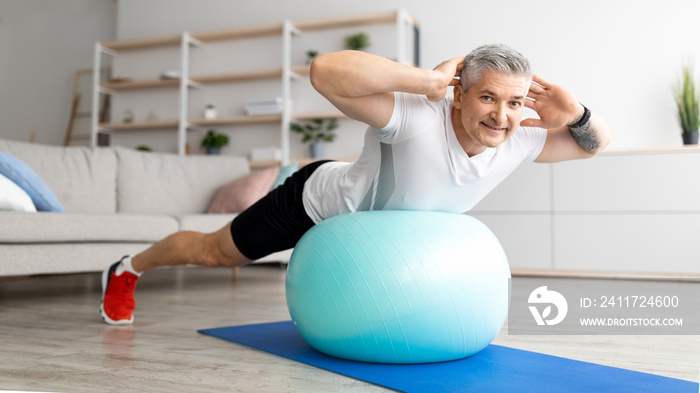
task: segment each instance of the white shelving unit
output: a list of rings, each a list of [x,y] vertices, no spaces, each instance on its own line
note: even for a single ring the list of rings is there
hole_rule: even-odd
[[[177,35],[102,43],[98,42],[95,48],[94,69],[102,69],[104,56],[117,56],[129,52],[157,50],[163,48],[179,48],[179,79],[142,79],[103,83],[99,79],[99,73],[95,73],[93,96],[93,114],[99,113],[100,94],[116,95],[126,91],[165,89],[177,89],[178,99],[178,118],[144,122],[117,123],[98,124],[97,115],[92,118],[91,146],[96,146],[98,132],[117,133],[127,131],[172,130],[177,132],[177,153],[186,155],[187,131],[212,126],[234,126],[256,124],[280,124],[280,145],[283,155],[281,162],[251,162],[252,166],[258,167],[285,164],[291,161],[289,123],[317,118],[345,118],[340,112],[324,110],[293,112],[291,105],[294,80],[308,81],[309,65],[293,65],[293,54],[294,38],[313,32],[373,25],[390,25],[395,32],[395,60],[401,63],[418,65],[419,31],[418,23],[402,8],[394,11],[378,13],[296,21],[286,20],[281,23],[199,32],[184,32]],[[281,82],[279,94],[283,100],[283,109],[281,114],[256,116],[236,115],[209,119],[188,117],[190,91],[194,88],[206,90],[208,86],[219,84],[260,81],[277,80]],[[253,39],[260,37],[280,37],[282,51],[280,68],[266,68],[199,75],[191,75],[190,68],[193,48],[202,47],[218,42]]]

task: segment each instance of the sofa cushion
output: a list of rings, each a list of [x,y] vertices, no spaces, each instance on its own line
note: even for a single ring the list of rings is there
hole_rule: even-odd
[[[271,190],[276,188],[281,185],[298,170],[298,163],[294,163],[283,166],[279,169],[278,175],[275,181],[271,186]]]
[[[53,192],[37,174],[33,171],[31,167],[18,158],[6,152],[0,152],[0,174],[2,174],[12,181],[29,195],[36,208],[41,211],[64,212],[63,208]]]
[[[218,190],[212,202],[208,208],[206,213],[234,213],[241,212],[245,210],[263,197],[268,194],[279,173],[279,167],[272,167],[265,169],[256,171],[247,175],[227,183]]]
[[[192,215],[180,215],[175,217],[179,221],[181,230],[187,230],[208,233],[215,232],[231,222],[238,214],[196,214]]]
[[[36,208],[32,201],[30,196],[21,188],[11,180],[0,174],[0,210],[4,210],[28,212],[37,212]]]
[[[44,243],[59,242],[63,243],[78,242],[154,242],[179,230],[179,223],[174,217],[163,215],[109,214],[87,213],[69,213],[59,214],[42,212],[31,214],[19,212],[2,212],[2,219],[3,225],[0,226],[0,243],[10,244],[29,243]]]
[[[207,156],[203,155],[181,156],[175,154],[161,153],[156,154],[131,150],[123,148],[116,148],[119,163],[117,199],[119,212],[128,213],[148,213],[185,214],[204,213],[219,187],[250,172],[247,160],[243,157],[235,156]]]
[[[101,148],[93,149],[85,147],[64,147],[35,144],[0,139],[0,150],[17,157],[34,170],[54,193],[66,212],[85,213],[112,213],[116,211],[116,158],[113,150]]]

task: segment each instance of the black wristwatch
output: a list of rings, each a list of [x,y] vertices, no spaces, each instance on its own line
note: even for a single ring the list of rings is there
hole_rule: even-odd
[[[583,114],[579,120],[573,124],[568,125],[569,128],[579,128],[586,124],[590,119],[591,115],[591,112],[585,105],[581,104],[582,105],[584,109],[584,113]]]

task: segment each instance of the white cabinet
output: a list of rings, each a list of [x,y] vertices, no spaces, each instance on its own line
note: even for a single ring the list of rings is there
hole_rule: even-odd
[[[659,274],[700,274],[700,149],[695,146],[676,149],[639,152],[604,153],[594,158],[553,164],[525,164],[481,202],[471,213],[488,225],[500,239],[514,268],[560,271]]]

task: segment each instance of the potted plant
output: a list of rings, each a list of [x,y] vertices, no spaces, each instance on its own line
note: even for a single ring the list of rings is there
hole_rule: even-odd
[[[698,144],[698,130],[700,127],[700,91],[696,87],[696,80],[694,77],[692,61],[682,66],[682,76],[681,81],[676,88],[675,96],[681,127],[683,131],[682,135],[684,144]]]
[[[310,143],[310,154],[312,158],[319,158],[323,156],[323,150],[324,142],[333,142],[336,136],[334,132],[339,126],[337,119],[325,119],[317,118],[303,124],[293,123],[290,125],[290,129],[295,132],[302,134],[302,143]]]
[[[126,109],[124,113],[123,119],[123,123],[128,124],[128,123],[132,123],[134,119],[134,112],[130,109]]]
[[[215,130],[211,129],[207,131],[207,133],[201,142],[201,146],[206,148],[206,153],[215,155],[220,153],[221,147],[227,145],[229,141],[229,137],[225,134],[217,133]]]
[[[204,118],[207,119],[215,119],[217,116],[217,112],[215,106],[212,104],[207,104],[205,108],[204,114]]]
[[[366,33],[362,32],[345,37],[345,43],[346,49],[357,50],[363,50],[370,46],[370,41],[369,37]]]
[[[318,54],[319,53],[318,50],[313,49],[309,49],[306,53],[307,58],[306,65],[311,64],[311,63],[313,60]]]

